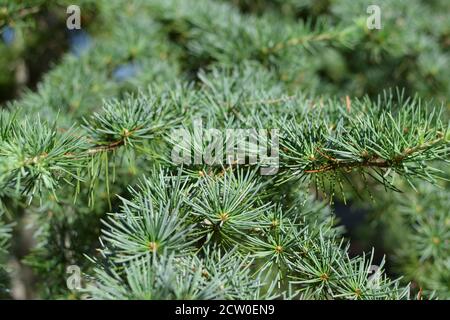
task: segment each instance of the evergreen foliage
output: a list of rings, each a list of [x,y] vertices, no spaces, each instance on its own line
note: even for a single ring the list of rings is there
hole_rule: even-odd
[[[450,299],[450,282],[449,103],[450,91],[449,62],[450,26],[448,1],[391,0],[381,3],[383,29],[368,30],[366,24],[368,1],[170,0],[118,0],[80,1],[84,29],[73,34],[65,29],[66,7],[74,1],[55,1],[0,1],[0,32],[10,34],[0,45],[0,93],[9,100],[13,91],[21,92],[16,99],[4,103],[0,112],[0,297],[12,298],[10,278],[14,276],[10,261],[20,259],[21,268],[31,268],[35,282],[28,296],[46,298],[149,299]],[[213,128],[223,134],[214,143],[227,144],[227,129],[279,130],[279,169],[275,175],[261,175],[259,163],[227,164],[223,156],[221,164],[179,164],[171,157],[174,147],[182,145],[174,130],[181,129],[192,138],[183,150],[200,150],[212,145],[195,134],[199,119],[204,130]],[[25,89],[20,73],[37,47],[54,43],[64,53],[34,87]],[[338,215],[339,204],[366,214],[363,226],[348,234]],[[67,266],[77,265],[82,271],[82,289],[67,288]],[[15,248],[24,229],[32,231],[32,244],[23,258]],[[62,42],[48,36],[60,28]]]

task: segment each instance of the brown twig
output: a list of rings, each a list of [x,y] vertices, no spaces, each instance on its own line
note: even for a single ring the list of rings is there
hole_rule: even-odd
[[[346,106],[347,112],[349,112],[350,114],[351,108],[351,100],[349,96],[347,94],[346,99]]]
[[[419,151],[427,149],[438,143],[442,141],[444,137],[443,133],[439,132],[437,134],[437,138],[421,145],[416,146],[412,148],[407,148],[400,154],[391,159],[373,158],[362,161],[358,161],[344,162],[330,157],[320,152],[320,150],[317,150],[320,154],[332,162],[322,167],[317,169],[305,170],[304,173],[318,173],[330,171],[340,169],[345,169],[350,170],[354,168],[361,167],[370,167],[387,168],[392,167],[399,163],[409,156]]]
[[[100,152],[111,151],[125,144],[125,140],[123,139],[120,140],[109,144],[108,145],[100,146],[95,147],[88,150],[87,151],[88,154],[95,154]]]
[[[141,128],[141,126],[136,127],[132,129],[133,130],[124,129],[124,131],[121,139],[117,141],[111,143],[107,145],[103,145],[97,146],[88,150],[87,151],[88,154],[95,154],[101,152],[114,150],[119,147],[125,145],[125,143],[126,139],[132,135],[133,133]]]

